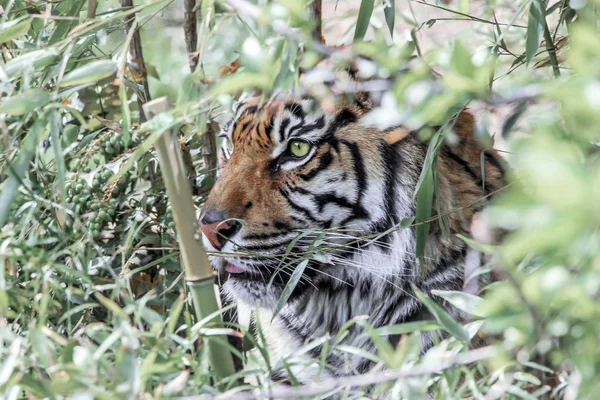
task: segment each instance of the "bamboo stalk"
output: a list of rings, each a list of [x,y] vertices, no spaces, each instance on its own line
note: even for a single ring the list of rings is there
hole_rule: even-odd
[[[198,225],[190,187],[178,140],[171,131],[167,131],[156,143],[160,166],[173,212],[184,270],[185,278],[190,290],[196,315],[199,320],[213,313],[219,309],[215,293],[213,270],[209,263],[208,258],[200,240]],[[235,371],[231,353],[222,343],[226,342],[227,338],[220,338],[220,341],[205,337],[205,344],[208,348],[211,366],[217,379],[222,379],[232,375]],[[168,104],[165,96],[144,104],[143,108],[148,118],[152,117],[168,110]],[[218,314],[211,322],[216,325],[223,326],[222,317]]]

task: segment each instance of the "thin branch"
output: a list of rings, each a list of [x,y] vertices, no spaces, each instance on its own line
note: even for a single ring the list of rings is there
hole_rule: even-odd
[[[189,62],[191,72],[195,71],[198,61],[198,55],[197,46],[198,42],[197,29],[197,22],[196,13],[194,10],[196,0],[184,0],[184,32],[187,51],[188,52]]]
[[[560,69],[556,53],[556,48],[547,22],[544,18],[544,33],[545,45],[548,52],[555,77],[560,77],[561,73],[560,74]]]
[[[137,101],[139,106],[140,118],[141,123],[145,122],[146,120],[143,109],[143,105],[151,100],[148,83],[147,75],[139,31],[138,29],[134,33],[130,44],[129,51],[131,58],[130,66],[135,73],[137,78],[139,78],[139,83],[142,87],[142,91],[137,91]],[[135,13],[124,18],[124,22],[128,31],[132,28],[135,17]],[[133,8],[133,0],[120,0],[121,6],[124,8]]]
[[[488,346],[439,360],[434,366],[416,367],[404,370],[390,370],[378,372],[374,372],[348,377],[328,379],[299,387],[278,387],[268,390],[256,390],[216,396],[215,399],[240,400],[263,399],[296,399],[319,395],[333,391],[351,387],[357,387],[373,385],[401,379],[428,375],[438,373],[455,366],[469,364],[491,358],[498,352],[494,346]],[[179,398],[189,400],[201,400],[202,395]]]

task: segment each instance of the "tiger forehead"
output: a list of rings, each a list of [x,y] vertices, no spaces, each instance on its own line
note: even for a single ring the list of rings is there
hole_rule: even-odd
[[[237,145],[243,145],[254,144],[265,149],[271,148],[274,144],[271,134],[276,122],[282,114],[287,113],[302,119],[307,110],[312,108],[312,101],[305,99],[301,100],[273,98],[261,105],[260,98],[254,98],[241,103],[236,110],[236,115],[231,133],[231,140]]]

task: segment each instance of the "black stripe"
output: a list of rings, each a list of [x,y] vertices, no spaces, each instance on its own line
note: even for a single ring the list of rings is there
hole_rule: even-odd
[[[465,172],[473,178],[477,182],[477,186],[480,187],[482,186],[482,182],[480,177],[477,174],[466,161],[458,156],[449,149],[443,149],[443,153],[450,159],[461,166]]]
[[[367,186],[366,179],[366,172],[364,166],[364,162],[358,146],[356,143],[344,140],[340,140],[341,143],[345,145],[349,149],[353,159],[354,171],[357,179],[358,193],[355,210],[359,212],[359,215],[352,215],[341,222],[341,226],[345,226],[350,221],[357,218],[369,217],[368,213],[364,209],[361,204],[362,197]]]
[[[292,209],[304,215],[312,222],[321,222],[314,218],[309,210],[307,210],[300,206],[290,199],[289,195],[282,189],[279,189],[280,192],[288,202],[288,203]]]
[[[284,107],[284,111],[288,111],[293,115],[298,118],[303,120],[305,116],[304,113],[302,106],[299,103],[293,102],[288,104]]]
[[[342,109],[336,116],[333,125],[335,126],[336,130],[344,127],[357,121],[357,117],[351,110],[347,109]]]
[[[283,143],[285,140],[285,131],[287,127],[290,123],[290,119],[286,118],[281,123],[279,130],[279,139],[280,143]]]
[[[257,106],[250,106],[244,110],[242,115],[245,114],[253,115],[257,112],[258,108]]]
[[[330,166],[333,160],[333,157],[329,148],[318,160],[318,165],[307,173],[299,175],[303,180],[308,181],[312,180],[315,177],[323,170]]]
[[[325,117],[321,116],[315,123],[306,125],[301,128],[298,132],[297,136],[300,136],[309,132],[313,130],[317,130],[322,129],[325,125]]]

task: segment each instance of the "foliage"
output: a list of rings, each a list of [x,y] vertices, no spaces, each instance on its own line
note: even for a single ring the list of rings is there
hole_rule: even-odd
[[[231,112],[233,102],[242,90],[302,90],[298,72],[331,55],[338,67],[360,55],[372,61],[362,63],[361,74],[382,87],[381,104],[365,121],[384,127],[401,123],[412,129],[442,125],[438,132],[422,129],[424,141],[452,140],[451,120],[458,110],[483,104],[477,138],[489,147],[492,135],[505,144],[511,184],[494,200],[486,215],[491,225],[508,231],[497,247],[466,239],[470,246],[491,256],[486,268],[505,279],[486,288],[481,297],[451,292],[435,293],[473,315],[474,321],[462,327],[426,297],[422,297],[437,320],[373,329],[361,319],[348,322],[344,329],[360,323],[378,347],[378,354],[362,354],[360,349],[331,345],[330,351],[362,355],[393,369],[398,374],[365,395],[374,398],[388,390],[398,398],[417,398],[430,394],[437,398],[594,398],[597,391],[600,271],[600,159],[598,150],[600,118],[600,42],[598,0],[439,1],[361,1],[347,17],[356,22],[347,42],[355,41],[349,51],[331,53],[310,38],[314,25],[303,1],[198,1],[200,67],[189,73],[186,54],[172,51],[168,24],[160,17],[179,6],[171,0],[144,0],[129,10],[113,0],[99,2],[72,0],[54,2],[2,0],[0,20],[0,149],[0,394],[7,398],[151,398],[217,393],[253,387],[269,388],[269,375],[305,358],[272,365],[262,342],[245,335],[257,348],[241,355],[252,367],[241,373],[253,382],[234,389],[235,378],[215,383],[201,340],[224,332],[196,319],[183,281],[173,223],[153,145],[167,129],[178,131],[199,207],[212,182],[202,149],[212,122]],[[458,40],[442,40],[430,49],[421,42],[422,32],[449,19],[463,21],[484,44],[475,48]],[[152,98],[166,94],[174,108],[142,124],[138,102],[143,73],[147,73]],[[419,220],[428,220],[435,195],[435,146],[431,150],[419,184]],[[145,70],[126,54],[132,37],[122,21],[135,12],[144,52]],[[441,328],[453,335],[418,358],[418,332]],[[510,109],[499,128],[491,131],[483,108],[501,110]],[[442,17],[421,22],[412,10],[416,3],[437,9]],[[316,396],[345,389],[350,380],[307,388]],[[464,343],[476,334],[485,335],[492,346],[478,353]],[[396,350],[380,337],[391,334],[407,334]],[[314,94],[325,100],[333,95],[329,86]],[[511,12],[500,24],[495,10]],[[311,361],[320,371],[325,367],[323,358]],[[304,352],[324,342],[326,338],[303,347]],[[406,36],[399,32],[400,21],[408,27]],[[414,221],[404,221],[397,229],[407,229]]]

